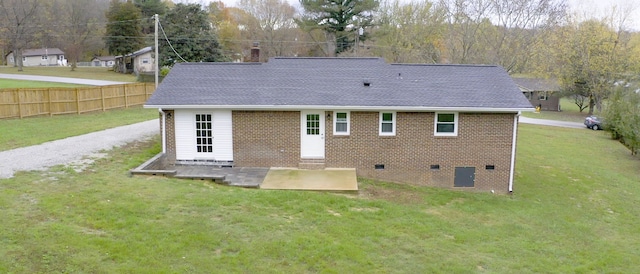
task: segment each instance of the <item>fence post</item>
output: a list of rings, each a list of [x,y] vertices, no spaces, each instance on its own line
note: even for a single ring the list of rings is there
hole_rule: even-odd
[[[76,105],[77,110],[77,114],[80,114],[80,104],[79,93],[79,89],[77,88],[75,88]]]
[[[52,104],[51,93],[51,88],[48,88],[47,91],[48,101],[49,109],[49,113],[50,117],[53,116]]]
[[[23,118],[22,111],[22,105],[20,97],[20,90],[22,89],[17,89],[16,94],[17,92],[18,108],[18,115],[20,119]]]
[[[127,85],[123,85],[124,87],[124,94],[125,104],[125,108],[128,108],[128,102],[127,89]]]
[[[102,111],[104,112],[106,111],[105,106],[104,90],[104,86],[100,86],[101,96],[102,107]]]

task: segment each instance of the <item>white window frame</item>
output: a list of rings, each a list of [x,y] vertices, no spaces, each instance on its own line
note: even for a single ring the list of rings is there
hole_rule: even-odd
[[[41,60],[48,60],[48,56],[46,55],[42,55],[41,58]]]
[[[141,58],[141,64],[149,64],[150,62],[149,58]]]
[[[547,91],[539,91],[538,94],[538,100],[543,101],[549,100],[548,99],[548,95]]]
[[[333,135],[350,135],[350,111],[334,111],[333,114]],[[341,132],[337,131],[338,118],[337,117],[338,113],[346,113],[346,132]]]
[[[25,55],[24,57],[23,55],[22,60],[24,62],[27,60]]]
[[[436,112],[434,116],[434,136],[458,136],[458,131],[459,125],[458,121],[459,113],[457,112]],[[452,123],[444,122],[438,122],[438,115],[440,115],[441,114],[453,114],[454,116],[454,121],[453,123],[454,127],[454,131],[452,132],[438,132],[438,124],[450,124]]]
[[[379,135],[382,136],[395,136],[396,134],[396,125],[397,113],[394,111],[382,111],[380,112],[379,113]],[[392,115],[392,121],[391,119],[392,127],[392,132],[384,132],[382,131],[383,125],[383,114],[385,114],[386,113],[391,113]],[[387,122],[384,123],[388,123],[388,120]]]

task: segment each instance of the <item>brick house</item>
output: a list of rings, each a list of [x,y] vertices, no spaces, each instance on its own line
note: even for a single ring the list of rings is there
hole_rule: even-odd
[[[512,192],[518,115],[522,111],[533,111],[532,107],[506,72],[498,66],[457,65],[387,64],[380,58],[271,58],[268,63],[178,63],[146,103],[145,108],[159,108],[165,160],[171,164],[187,164],[199,162],[217,162],[242,167],[355,168],[358,176],[410,184],[501,192]]]
[[[561,111],[560,100],[560,87],[557,79],[531,78],[525,78],[513,77],[513,80],[533,106],[540,106],[541,110],[550,111]]]

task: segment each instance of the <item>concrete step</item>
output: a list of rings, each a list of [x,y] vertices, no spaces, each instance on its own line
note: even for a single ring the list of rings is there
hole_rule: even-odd
[[[316,170],[320,170],[325,169],[325,163],[324,159],[301,159],[298,165],[298,168],[301,169]]]

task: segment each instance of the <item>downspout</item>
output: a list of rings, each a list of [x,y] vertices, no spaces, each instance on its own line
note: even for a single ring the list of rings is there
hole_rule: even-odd
[[[160,108],[159,107],[159,112],[162,113],[162,128],[161,132],[162,142],[162,153],[165,154],[166,152],[166,113]]]
[[[510,173],[508,190],[510,194],[511,193],[513,192],[513,185],[515,166],[516,149],[517,133],[518,119],[521,113],[522,112],[518,112],[514,117],[513,131],[512,136],[512,147],[511,156]]]

